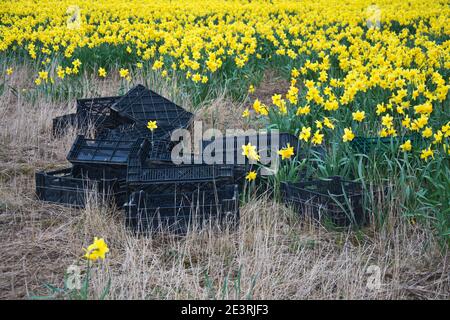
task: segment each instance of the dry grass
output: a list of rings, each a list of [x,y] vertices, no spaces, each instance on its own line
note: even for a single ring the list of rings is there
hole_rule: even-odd
[[[244,103],[236,104],[224,95],[222,95],[209,104],[203,107],[196,112],[195,121],[201,121],[204,129],[212,128],[220,130],[223,132],[227,129],[247,129],[251,126],[246,119],[242,117],[242,112],[245,110]]]
[[[111,250],[106,260],[94,268],[92,298],[97,298],[110,277],[111,281],[109,299],[204,299],[209,298],[241,299],[249,297],[259,299],[404,299],[408,298],[449,299],[450,282],[448,254],[441,251],[436,240],[428,230],[402,222],[393,211],[391,221],[382,231],[369,228],[363,232],[331,232],[314,223],[302,222],[288,209],[262,197],[242,206],[240,228],[234,232],[227,230],[217,233],[207,230],[192,232],[182,239],[171,236],[148,238],[136,237],[124,230],[121,211],[92,203],[83,211],[37,202],[34,195],[34,171],[67,165],[65,157],[74,137],[74,132],[59,140],[51,139],[51,118],[69,111],[74,105],[50,103],[39,97],[34,105],[6,91],[0,98],[0,278],[0,299],[22,298],[48,294],[45,284],[63,285],[64,271],[73,263],[84,265],[80,258],[82,251],[96,236],[104,237]],[[368,275],[366,271],[369,265],[380,266],[382,287],[378,290],[367,289]],[[96,88],[98,94],[112,94],[112,85]],[[230,102],[221,99],[215,103],[231,109]],[[223,121],[235,122],[224,116]]]
[[[242,117],[243,111],[247,108],[252,111],[252,105],[251,101],[258,99],[264,104],[269,105],[272,103],[272,96],[275,94],[281,94],[285,92],[289,89],[289,82],[284,79],[273,70],[269,70],[264,73],[261,83],[255,88],[255,92],[249,94],[250,99],[240,103],[234,102],[223,93],[213,101],[205,105],[197,111],[196,118],[197,121],[202,121],[204,126],[208,128],[213,128],[221,130],[232,129],[265,129],[265,124],[254,122],[254,119],[249,120]]]

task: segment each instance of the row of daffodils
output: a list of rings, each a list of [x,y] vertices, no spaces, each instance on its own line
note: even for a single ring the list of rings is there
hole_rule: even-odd
[[[139,69],[159,73],[164,77],[176,77],[197,86],[212,86],[231,77],[245,79],[256,66],[272,66],[287,71],[290,76],[290,89],[273,96],[271,105],[266,105],[256,99],[243,115],[254,121],[260,120],[297,135],[306,144],[319,145],[335,137],[344,143],[350,142],[357,136],[406,137],[398,148],[400,152],[418,154],[424,161],[439,155],[449,156],[450,125],[449,86],[448,82],[450,62],[450,7],[444,1],[357,0],[346,3],[336,0],[272,1],[243,0],[227,1],[147,1],[101,0],[97,1],[49,0],[36,1],[20,0],[16,1],[0,1],[0,53],[6,57],[23,57],[37,66],[35,85],[44,86],[65,81],[84,72],[92,72],[100,79],[117,76],[130,81]],[[99,58],[103,49],[108,51],[108,61],[116,61],[118,66],[114,68]],[[414,137],[419,137],[427,143],[415,151]],[[4,66],[4,77],[10,77],[15,71],[11,66]],[[258,84],[249,82],[250,97]]]

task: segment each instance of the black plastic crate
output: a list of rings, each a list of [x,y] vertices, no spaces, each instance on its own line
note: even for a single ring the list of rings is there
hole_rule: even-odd
[[[278,133],[279,140],[277,146],[272,146],[272,136],[270,132],[262,132],[255,135],[234,135],[224,136],[202,141],[202,148],[204,149],[208,146],[214,146],[215,150],[226,151],[232,151],[242,153],[242,146],[250,143],[255,146],[256,146],[258,151],[263,150],[263,151],[270,150],[278,150],[285,147],[289,144],[297,150],[298,148],[299,142],[298,138],[291,134],[287,133]]]
[[[86,98],[77,100],[77,104],[76,113],[67,114],[53,119],[52,135],[56,137],[60,136],[66,133],[69,126],[76,127],[80,132],[84,132],[90,125],[96,130],[101,130],[107,128],[113,128],[122,123],[116,113],[109,108],[122,97],[116,96],[114,97]]]
[[[35,174],[36,184],[36,194],[40,200],[50,202],[77,207],[85,207],[86,201],[86,197],[94,196],[96,194],[103,200],[114,200],[118,206],[122,206],[126,200],[126,184],[124,179],[109,179],[91,180],[83,178],[77,178],[73,177],[71,168],[47,172],[38,172]]]
[[[123,123],[123,121],[116,112],[111,109],[111,106],[119,100],[120,100],[121,96],[116,96],[112,97],[88,98],[77,100],[77,114],[81,122],[85,124],[92,123],[94,127],[97,131],[107,128],[109,129],[114,128]]]
[[[127,184],[128,192],[131,193],[139,191],[144,191],[150,194],[174,194],[191,193],[197,190],[212,190],[221,189],[230,184],[235,184],[233,179],[215,179],[217,180],[197,181],[174,181],[169,183],[147,184]]]
[[[394,146],[398,146],[408,140],[415,144],[420,143],[421,139],[419,135],[415,134],[411,134],[413,135],[409,135],[394,137],[355,137],[351,142],[350,140],[350,145],[354,151],[363,154],[367,154],[373,151],[378,150],[388,150],[393,143]]]
[[[92,116],[111,116],[111,106],[123,97],[121,96],[113,96],[111,97],[85,98],[81,99],[77,99],[77,114],[81,117],[88,118]]]
[[[238,190],[236,185],[228,185],[220,189],[199,189],[183,193],[176,193],[154,194],[140,190],[131,194],[126,205],[126,226],[135,232],[140,233],[170,232],[180,234],[184,234],[190,229],[201,228],[208,224],[235,227],[239,220],[239,199]]]
[[[139,84],[130,89],[127,93],[122,96],[119,97],[113,104],[117,106],[118,109],[124,108],[128,105],[137,97],[144,91],[147,90],[144,85]],[[114,110],[117,112],[117,109]]]
[[[105,126],[110,126],[110,128],[118,124],[113,121],[109,120],[107,116],[103,116],[99,115],[95,116],[90,116],[89,118],[79,117],[76,113],[69,114],[54,118],[52,128],[52,135],[55,137],[60,137],[66,134],[69,127],[74,127],[77,131],[78,134],[85,134],[89,128],[95,129],[95,132],[105,129]]]
[[[118,126],[113,129],[106,128],[98,132],[96,137],[100,139],[115,140],[132,140],[140,138],[153,138],[149,129],[143,130],[142,128],[138,128],[135,124],[123,124]]]
[[[75,164],[82,164],[119,165],[127,166],[129,154],[134,150],[136,154],[142,155],[145,157],[148,153],[150,145],[147,139],[127,140],[118,139],[114,140],[104,139],[86,139],[83,135],[78,135],[67,157],[68,161]]]
[[[146,163],[151,165],[152,164],[163,164],[168,165],[172,164],[171,152],[173,147],[173,143],[169,141],[161,140],[151,140],[148,154],[146,158]]]
[[[129,154],[127,170],[127,183],[136,186],[142,186],[154,184],[192,183],[208,182],[218,180],[233,180],[234,176],[234,166],[226,165],[207,165],[203,164],[195,165],[174,165],[171,160],[171,142],[157,140],[153,140],[148,143],[148,147],[144,150],[141,148],[134,148]]]
[[[92,164],[88,164],[82,163],[84,164],[74,164],[72,167],[72,176],[75,178],[79,178],[95,180],[108,179],[116,179],[114,178],[120,179],[126,181],[126,176],[127,170],[126,166],[118,165],[110,165],[106,164],[104,165]]]
[[[56,137],[60,136],[66,133],[68,127],[78,127],[78,122],[79,124],[78,118],[76,113],[70,113],[72,114],[68,114],[53,118],[52,123],[52,134],[55,138]]]
[[[132,89],[113,105],[111,109],[119,114],[123,118],[135,123],[143,128],[146,128],[148,121],[156,121],[158,128],[154,130],[153,135],[156,137],[168,137],[173,130],[180,128],[186,128],[190,126],[193,118],[193,114],[185,110],[181,107],[151,90],[145,88],[141,84]]]
[[[176,144],[170,140],[170,135],[158,135],[154,134],[147,128],[134,124],[128,124],[120,125],[113,129],[105,129],[99,132],[96,136],[96,138],[110,140],[134,140],[138,139],[143,138],[147,139],[151,141],[156,141],[156,143],[164,142],[170,150]]]
[[[329,180],[313,180],[296,183],[282,183],[281,190],[282,197],[285,203],[291,205],[301,214],[307,214],[318,220],[328,219],[338,226],[346,226],[352,224],[363,224],[365,221],[363,197],[364,193],[362,184],[343,180],[340,176],[329,177]]]
[[[222,158],[223,163],[232,163],[236,165],[246,165],[250,162],[246,157],[242,155],[242,146],[250,143],[255,146],[259,154],[270,158],[274,153],[278,158],[278,151],[283,148],[287,147],[288,143],[292,147],[294,147],[294,155],[300,158],[305,158],[307,155],[307,150],[300,147],[299,139],[294,135],[287,133],[278,133],[279,138],[277,144],[272,144],[272,137],[270,132],[253,135],[227,136],[209,140],[202,141],[202,151],[210,153],[214,157],[219,151],[223,155],[218,159]],[[322,147],[313,147],[312,150],[317,153],[323,158],[325,154],[325,149]]]
[[[129,162],[127,174],[127,182],[131,185],[141,185],[174,183],[205,182],[227,179],[228,180],[233,180],[234,176],[234,167],[226,165],[190,165],[168,166],[163,167],[135,166]]]
[[[173,165],[171,157],[171,151],[173,147],[173,143],[171,141],[163,140],[158,140],[138,139],[137,141],[145,141],[141,148],[139,143],[130,151],[128,163],[128,167],[134,167],[132,168],[143,167],[151,167],[158,166],[162,164],[168,166]]]

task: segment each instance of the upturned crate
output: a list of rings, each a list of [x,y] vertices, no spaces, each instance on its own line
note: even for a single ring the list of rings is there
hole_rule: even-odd
[[[132,89],[114,104],[111,108],[114,111],[123,119],[127,119],[128,122],[135,123],[137,127],[145,128],[150,120],[157,122],[158,128],[153,131],[153,137],[161,139],[170,137],[170,134],[176,129],[188,128],[193,120],[193,114],[153,91],[146,88],[140,84]]]

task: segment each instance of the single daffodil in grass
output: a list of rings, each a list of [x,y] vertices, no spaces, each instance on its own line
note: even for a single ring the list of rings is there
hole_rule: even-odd
[[[400,148],[403,152],[407,152],[412,150],[412,145],[410,140],[407,140],[406,142],[401,145],[400,144]]]
[[[335,127],[333,123],[329,118],[325,117],[323,120],[323,124],[328,128],[333,130]]]
[[[348,142],[353,140],[355,136],[354,133],[353,133],[351,128],[345,128],[344,130],[344,134],[342,138],[343,138],[343,142]]]
[[[420,158],[424,160],[428,160],[429,156],[430,157],[434,158],[434,152],[429,146],[429,148],[422,150]]]
[[[443,137],[444,136],[442,131],[440,130],[435,134],[433,135],[434,139],[433,144],[437,144],[442,143]]]
[[[304,142],[308,142],[308,141],[311,136],[311,127],[302,127],[302,129],[299,136],[300,139],[306,141]]]
[[[245,178],[246,178],[247,181],[254,181],[256,179],[257,175],[256,171],[252,171],[248,172],[248,173]]]
[[[353,120],[357,121],[358,122],[362,122],[365,118],[365,112],[363,111],[357,111],[352,113]]]
[[[311,141],[314,145],[318,145],[322,144],[324,136],[325,135],[321,133],[320,130],[316,130],[316,132],[315,132]]]
[[[430,127],[426,127],[422,132],[422,136],[425,138],[430,138],[433,134],[432,128]]]
[[[85,253],[84,257],[89,260],[94,261],[95,261],[99,259],[105,260],[105,256],[109,251],[109,249],[106,243],[103,238],[98,239],[100,238],[95,237],[93,243],[89,245],[87,249],[84,249]]]
[[[105,69],[101,67],[98,69],[98,73],[99,77],[104,77],[102,78],[106,77],[107,73]]]
[[[242,148],[242,155],[246,156],[248,159],[258,161],[260,160],[260,156],[258,154],[256,150],[256,146],[251,145],[251,143],[246,144],[248,145],[243,145]]]
[[[278,154],[281,155],[283,161],[285,159],[290,159],[294,153],[294,147],[291,147],[289,143],[288,142],[287,147],[286,147],[278,151]]]
[[[121,78],[125,78],[129,77],[129,71],[130,70],[126,69],[121,68],[119,71],[119,74]]]
[[[158,128],[157,123],[157,121],[153,121],[149,120],[147,126],[148,129],[153,132],[154,130]]]

